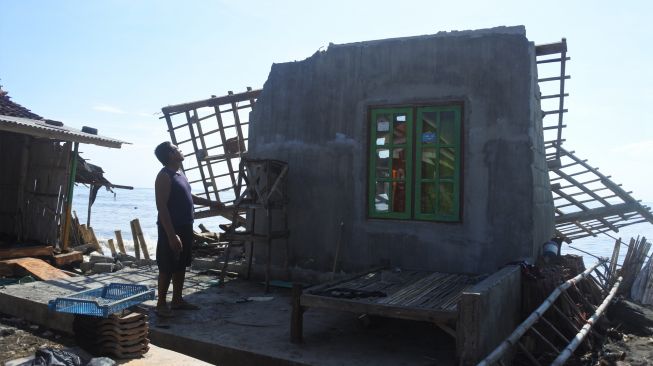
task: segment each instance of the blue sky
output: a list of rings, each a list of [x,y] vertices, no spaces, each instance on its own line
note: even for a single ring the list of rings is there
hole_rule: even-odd
[[[558,1],[535,2],[521,1],[356,1],[64,1],[0,0],[0,82],[15,101],[42,115],[79,128],[84,125],[96,127],[102,134],[134,143],[118,150],[82,145],[84,156],[104,168],[109,179],[118,184],[151,187],[158,165],[152,154],[153,146],[168,138],[163,121],[158,119],[162,106],[227,94],[227,90],[242,91],[248,86],[262,87],[272,63],[304,59],[330,43],[341,43],[508,25],[526,25],[528,39],[538,44],[558,41],[567,37],[571,57],[567,122],[566,147],[571,149],[645,201],[653,202],[653,183],[649,160],[653,157],[653,129],[648,109],[653,101],[653,62],[651,17],[653,6],[651,2]]]

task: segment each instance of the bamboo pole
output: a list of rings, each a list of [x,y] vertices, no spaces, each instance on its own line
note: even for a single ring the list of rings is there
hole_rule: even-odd
[[[118,247],[119,250],[121,254],[126,254],[126,253],[122,236],[120,230],[115,230],[114,232],[115,234]]]
[[[139,220],[140,219],[135,219],[133,220],[137,235],[138,237],[140,246],[145,259],[149,260],[150,258],[149,253],[144,237]]]
[[[494,364],[498,360],[514,345],[518,344],[520,339],[526,332],[548,309],[563,292],[577,282],[588,276],[589,274],[603,262],[600,261],[593,266],[589,268],[582,273],[567,281],[558,286],[531,315],[518,326],[509,337],[502,342],[494,351],[478,364],[478,366],[488,366]]]
[[[572,340],[569,344],[551,364],[553,366],[563,365],[573,353],[575,350],[585,338],[594,324],[599,318],[610,303],[613,297],[614,297],[623,278],[619,277],[610,291],[608,295],[590,318],[575,337]]]
[[[130,223],[134,247],[134,252],[136,259],[140,259],[140,251],[137,233],[134,223],[133,219]]]

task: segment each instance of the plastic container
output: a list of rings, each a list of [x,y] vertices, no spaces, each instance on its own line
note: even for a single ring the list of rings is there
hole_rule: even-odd
[[[50,300],[48,304],[49,309],[53,311],[100,317],[107,317],[111,314],[119,312],[130,307],[155,298],[155,290],[143,285],[112,283],[108,285],[100,288],[82,291],[66,297],[60,297],[54,300]]]

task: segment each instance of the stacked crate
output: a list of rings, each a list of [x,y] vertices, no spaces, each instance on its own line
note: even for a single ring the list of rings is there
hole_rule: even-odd
[[[149,343],[148,334],[149,330],[148,321],[148,316],[137,312],[133,312],[126,315],[111,315],[107,318],[102,318],[80,315],[76,316],[74,323],[74,329],[76,342],[87,351],[97,356],[107,356],[120,359],[138,358],[148,352],[149,348]]]

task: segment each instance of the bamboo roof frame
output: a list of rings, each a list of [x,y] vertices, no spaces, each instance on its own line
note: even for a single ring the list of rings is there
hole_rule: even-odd
[[[556,235],[568,241],[609,232],[618,232],[621,227],[644,222],[653,223],[653,215],[650,208],[643,205],[617,184],[589,164],[586,159],[581,159],[563,147],[562,129],[567,126],[564,123],[564,114],[568,111],[565,107],[565,98],[569,96],[564,82],[572,77],[566,74],[566,63],[571,59],[567,55],[567,43],[565,37],[559,42],[534,46],[538,73],[545,74],[545,65],[559,64],[559,69],[554,69],[556,74],[538,75],[538,81],[541,91],[545,90],[545,95],[540,96],[545,154],[555,209]],[[550,85],[555,82],[552,94]]]

